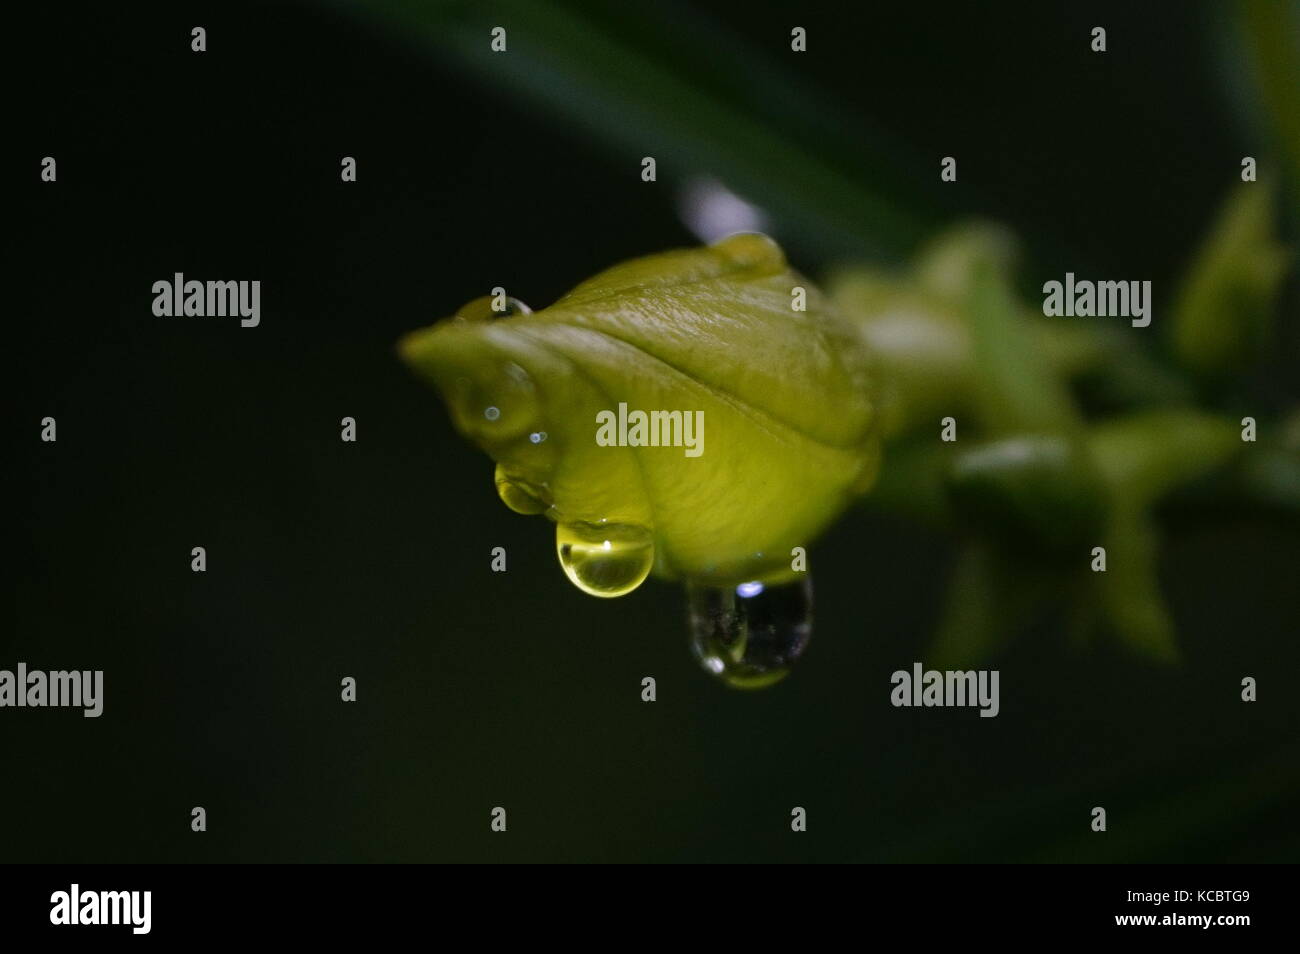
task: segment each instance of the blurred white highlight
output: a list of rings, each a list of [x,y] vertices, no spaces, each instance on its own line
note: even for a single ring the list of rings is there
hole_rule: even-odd
[[[720,182],[712,178],[698,176],[688,180],[679,191],[677,204],[679,216],[695,235],[705,243],[711,243],[737,232],[766,232],[770,223],[761,209],[737,195]]]

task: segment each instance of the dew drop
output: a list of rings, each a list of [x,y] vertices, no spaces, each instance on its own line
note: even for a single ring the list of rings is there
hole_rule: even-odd
[[[688,582],[687,587],[692,649],[705,669],[732,687],[750,689],[765,688],[783,679],[805,650],[812,633],[812,588],[810,574],[804,573],[793,581],[776,583],[750,582],[724,587]]]
[[[752,268],[775,273],[785,267],[785,257],[778,244],[766,235],[755,232],[740,232],[714,243],[713,248],[737,266],[744,268]]]
[[[529,315],[533,312],[530,307],[518,299],[511,297],[504,298],[501,310],[494,307],[497,299],[490,295],[476,298],[462,306],[454,315],[454,320],[465,321],[486,321],[512,317],[518,315]]]
[[[558,524],[556,541],[559,560],[567,576],[578,588],[591,595],[601,597],[618,597],[635,590],[648,576],[654,560],[653,536],[647,528],[629,524],[572,522]]]
[[[504,504],[514,512],[526,515],[533,515],[542,513],[547,509],[548,505],[539,491],[522,479],[508,473],[499,463],[495,471],[495,485],[499,496]]]
[[[519,315],[528,315],[532,314],[532,309],[526,304],[520,300],[512,297],[507,297],[501,310],[493,309],[495,318],[504,318]]]

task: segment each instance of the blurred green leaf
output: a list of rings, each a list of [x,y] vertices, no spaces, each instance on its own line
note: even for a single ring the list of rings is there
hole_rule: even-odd
[[[1089,457],[1086,446],[1075,438],[1062,435],[1023,434],[976,444],[955,454],[947,475],[947,484],[955,509],[964,523],[1005,544],[1052,554],[1079,553],[1090,538],[1094,540],[1105,520],[1107,503],[1106,490]]]
[[[781,223],[781,236],[795,234],[804,245],[827,251],[897,254],[914,246],[936,219],[931,191],[917,187],[911,151],[877,132],[852,143],[844,131],[860,136],[862,124],[834,115],[794,71],[777,67],[773,58],[749,53],[736,35],[716,36],[708,19],[685,5],[623,6],[615,17],[596,19],[564,4],[542,0],[501,0],[489,5],[456,0],[379,0],[354,7],[454,57],[459,66],[538,104],[628,157],[629,177],[637,174],[641,156],[656,156],[661,171],[710,174],[763,207]],[[499,24],[507,28],[508,52],[497,54],[489,49],[490,30]],[[768,121],[753,104],[779,104],[781,121]],[[800,135],[796,130],[839,129],[833,145],[822,135]]]
[[[1236,10],[1256,88],[1265,107],[1276,145],[1282,152],[1287,165],[1293,211],[1300,216],[1300,5],[1290,0],[1238,0]]]
[[[1173,625],[1159,588],[1158,573],[1158,533],[1149,518],[1135,508],[1121,507],[1111,515],[1110,527],[1104,542],[1107,558],[1106,571],[1093,574],[1106,621],[1130,648],[1160,661],[1175,661],[1178,657]]]
[[[1173,351],[1183,366],[1204,377],[1219,377],[1243,370],[1268,343],[1273,315],[1290,256],[1277,239],[1274,210],[1275,190],[1265,181],[1237,185],[1187,271],[1175,303],[1171,328]]]
[[[887,453],[888,466],[884,466],[866,501],[867,505],[876,510],[900,515],[933,527],[947,529],[952,526],[951,502],[944,481],[952,451],[952,445],[935,440],[933,436],[919,434],[890,444]]]
[[[935,668],[963,668],[987,659],[1012,639],[1050,598],[1059,595],[1051,576],[1044,569],[1007,559],[1006,554],[982,542],[972,541],[961,547],[946,589],[941,617],[925,659]]]
[[[935,433],[943,416],[956,416],[971,406],[971,392],[976,376],[970,332],[957,309],[906,281],[878,277],[865,270],[839,271],[829,284],[839,312],[853,321],[881,371],[881,408],[884,434],[891,438],[928,427]]]
[[[1271,425],[1265,423],[1266,430],[1257,450],[1241,456],[1235,476],[1241,492],[1249,501],[1264,505],[1274,512],[1288,515],[1293,520],[1300,520],[1300,412],[1292,412],[1289,416]]]
[[[1218,416],[1190,409],[1159,409],[1129,415],[1097,424],[1089,432],[1088,441],[1092,455],[1110,487],[1113,497],[1131,511],[1148,507],[1163,495],[1220,467],[1242,448],[1239,429],[1230,421]]]
[[[977,378],[975,398],[987,433],[997,435],[1021,432],[1060,433],[1078,426],[1079,419],[1063,381],[1034,350],[1029,328],[1024,322],[1007,275],[996,265],[982,263],[976,266],[969,302],[969,320]]]

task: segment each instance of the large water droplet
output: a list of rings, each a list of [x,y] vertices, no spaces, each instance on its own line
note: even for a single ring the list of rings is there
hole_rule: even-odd
[[[778,583],[749,582],[734,586],[720,587],[696,583],[687,583],[692,647],[705,669],[732,687],[754,689],[769,686],[781,680],[806,649],[812,630],[812,590],[810,574],[804,573],[793,581]]]
[[[653,536],[647,528],[626,524],[573,522],[557,524],[556,544],[560,562],[567,576],[578,588],[591,595],[601,597],[618,597],[635,590],[648,576],[654,560]]]
[[[494,480],[497,491],[504,504],[514,512],[526,515],[533,515],[542,513],[547,509],[548,505],[543,498],[542,492],[521,478],[511,474],[498,464],[496,468]]]

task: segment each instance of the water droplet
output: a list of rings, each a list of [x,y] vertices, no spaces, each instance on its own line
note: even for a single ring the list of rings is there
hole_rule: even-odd
[[[711,246],[734,264],[743,268],[752,268],[775,273],[785,267],[785,257],[779,245],[768,236],[757,232],[740,232],[723,239]]]
[[[512,297],[506,297],[502,303],[503,307],[499,310],[494,306],[497,300],[495,296],[490,295],[476,298],[462,306],[454,315],[454,319],[462,321],[478,321],[502,319],[517,315],[527,315],[532,314],[531,308],[521,301]]]
[[[495,406],[489,406],[484,409],[484,417],[490,421],[495,421],[499,419],[501,413],[499,408]]]
[[[539,444],[545,441],[548,435],[545,431],[538,431],[530,434],[529,437],[530,442],[534,444]]]
[[[502,318],[517,315],[528,315],[532,314],[532,309],[521,300],[511,297],[507,297],[504,306],[501,310],[494,309],[497,318]]]
[[[653,536],[648,529],[636,525],[574,522],[557,524],[556,544],[560,562],[570,580],[580,589],[593,596],[604,597],[622,596],[636,589],[648,576],[654,560]]]
[[[812,630],[812,590],[810,574],[803,573],[790,582],[768,583],[757,581],[722,587],[691,582],[687,584],[692,647],[705,669],[732,687],[754,689],[769,686],[781,680],[806,649]]]
[[[542,492],[523,479],[509,473],[498,463],[495,473],[495,485],[499,496],[504,504],[514,512],[526,515],[533,515],[543,513],[549,505],[544,501]]]

